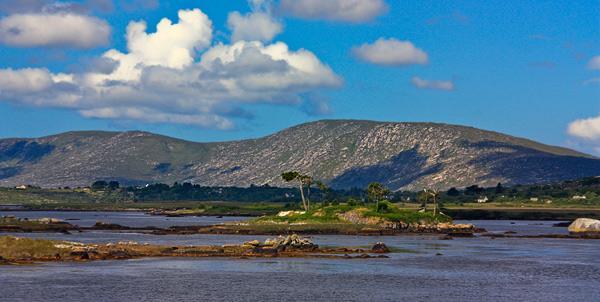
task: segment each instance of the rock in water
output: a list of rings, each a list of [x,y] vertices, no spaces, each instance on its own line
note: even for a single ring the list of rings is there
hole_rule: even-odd
[[[579,218],[569,225],[568,229],[570,233],[600,233],[600,220],[591,219],[587,218]]]
[[[390,251],[388,247],[382,242],[377,242],[376,245],[375,243],[371,249],[371,252],[376,253],[389,253]]]

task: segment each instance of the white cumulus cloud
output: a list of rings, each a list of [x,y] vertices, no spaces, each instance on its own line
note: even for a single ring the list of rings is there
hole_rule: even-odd
[[[46,69],[0,69],[0,100],[42,106],[71,108],[86,117],[97,118],[135,120],[156,123],[176,123],[223,129],[232,128],[237,118],[246,118],[252,114],[245,111],[248,104],[261,103],[276,103],[297,105],[303,101],[302,95],[320,89],[339,86],[342,81],[328,66],[324,64],[311,52],[304,49],[292,50],[283,42],[268,44],[258,41],[238,41],[232,44],[212,44],[212,22],[201,10],[179,10],[179,20],[175,23],[167,19],[161,20],[153,33],[148,33],[146,22],[131,22],[127,28],[127,52],[114,49],[108,50],[96,61],[103,64],[91,64],[89,70],[69,74],[53,73]]]
[[[427,53],[416,47],[411,41],[400,41],[393,38],[388,39],[380,38],[372,44],[367,43],[357,47],[353,48],[354,55],[360,59],[373,64],[384,65],[397,66],[415,64],[428,64],[428,57]]]
[[[12,46],[21,47],[33,47],[50,46],[83,48],[91,48],[107,44],[109,40],[111,29],[107,22],[95,17],[70,13],[26,13],[24,14],[15,14],[4,17],[0,20],[0,43]]]
[[[596,141],[600,140],[600,115],[596,117],[575,120],[568,125],[567,131],[569,135],[587,140],[592,140]]]
[[[174,25],[171,20],[164,18],[157,24],[155,33],[146,34],[147,26],[144,21],[130,23],[127,28],[127,47],[129,51],[128,56],[135,57],[134,59],[146,65],[157,65],[175,68],[181,68],[192,63],[194,50],[202,50],[210,45],[212,38],[212,23],[208,16],[198,9],[192,10],[182,10],[178,12],[179,22]]]
[[[357,23],[366,22],[372,20],[383,13],[387,12],[388,8],[384,0],[281,0],[279,7],[280,11],[285,14],[307,19],[317,19],[337,21],[343,21]]]
[[[455,87],[453,82],[450,80],[426,80],[416,76],[411,79],[411,83],[416,87],[420,89],[424,89],[443,90],[449,91],[454,90]]]
[[[588,68],[594,70],[600,70],[600,55],[598,55],[591,58],[587,65]]]
[[[255,12],[244,15],[242,15],[238,12],[231,12],[228,17],[227,23],[232,33],[231,41],[247,40],[252,41],[256,40],[265,42],[270,41],[278,34],[282,32],[283,28],[282,24],[276,20],[269,14],[265,12]]]

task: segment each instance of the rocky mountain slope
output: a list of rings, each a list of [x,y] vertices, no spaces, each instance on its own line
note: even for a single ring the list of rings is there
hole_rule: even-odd
[[[214,143],[196,143],[144,132],[73,132],[33,139],[0,139],[0,187],[28,184],[46,187],[69,186],[85,186],[96,180],[118,180],[126,184],[190,182],[206,185],[245,186],[256,184],[282,185],[280,173],[286,170],[297,170],[305,172],[338,188],[363,187],[373,181],[379,181],[394,189],[420,189],[424,187],[448,188],[454,186],[460,187],[475,184],[490,186],[500,182],[504,184],[518,184],[540,183],[600,175],[600,159],[568,149],[540,144],[529,140],[468,127],[428,123],[402,123],[344,120],[326,120],[299,125],[259,139]]]

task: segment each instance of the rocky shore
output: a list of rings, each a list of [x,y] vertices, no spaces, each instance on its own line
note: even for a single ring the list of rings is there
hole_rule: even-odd
[[[0,217],[0,231],[7,232],[55,232],[68,233],[74,231],[80,232],[85,231],[122,231],[148,233],[157,235],[174,234],[223,234],[266,235],[287,235],[292,234],[315,235],[388,235],[411,234],[444,234],[456,236],[471,236],[475,233],[486,231],[469,224],[435,223],[395,223],[384,221],[374,223],[367,221],[361,221],[342,223],[294,223],[272,222],[250,223],[231,223],[202,226],[173,226],[168,228],[148,227],[131,227],[99,221],[91,227],[80,227],[55,218],[45,218],[34,220],[15,218],[11,216]]]
[[[2,216],[0,219],[0,232],[55,232],[68,233],[72,231],[78,231],[79,227],[59,219],[51,218],[30,219],[24,218],[17,218],[13,216]]]
[[[151,233],[159,235],[172,234],[232,234],[255,235],[284,235],[289,234],[318,235],[375,235],[379,236],[384,235],[419,234],[436,234],[472,237],[475,233],[486,231],[471,224],[453,224],[449,223],[393,225],[388,226],[364,224],[325,224],[291,223],[265,223],[261,224],[243,223],[231,224],[225,224],[206,226],[187,226],[173,227],[157,230],[152,230]]]
[[[262,242],[255,240],[236,245],[208,246],[173,246],[142,244],[137,242],[123,242],[103,244],[86,244],[73,242],[23,238],[8,236],[0,236],[0,264],[22,264],[46,261],[82,261],[105,260],[117,260],[150,257],[192,257],[196,258],[217,257],[244,258],[280,257],[295,258],[339,258],[343,259],[364,258],[386,258],[389,250],[383,243],[378,243],[370,249],[348,248],[322,248],[315,244],[309,239],[294,235],[269,239]]]

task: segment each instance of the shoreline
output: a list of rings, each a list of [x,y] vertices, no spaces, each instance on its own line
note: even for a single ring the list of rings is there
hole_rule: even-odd
[[[371,225],[346,224],[330,225],[277,224],[250,225],[246,224],[225,224],[194,226],[172,226],[167,228],[151,227],[130,227],[107,223],[99,223],[90,227],[81,227],[62,222],[61,223],[37,225],[33,227],[10,225],[0,225],[0,231],[8,234],[37,233],[60,233],[69,235],[75,232],[81,233],[85,232],[104,231],[118,233],[134,233],[160,236],[167,235],[192,235],[199,234],[222,235],[252,235],[257,236],[324,235],[359,236],[436,236],[441,240],[451,240],[456,237],[467,238],[485,238],[494,239],[498,238],[533,239],[600,239],[600,234],[592,232],[561,234],[520,235],[510,231],[503,233],[488,232],[487,230],[471,225],[455,225],[449,224],[447,228],[443,228],[432,226],[421,228],[391,229],[381,228]]]

